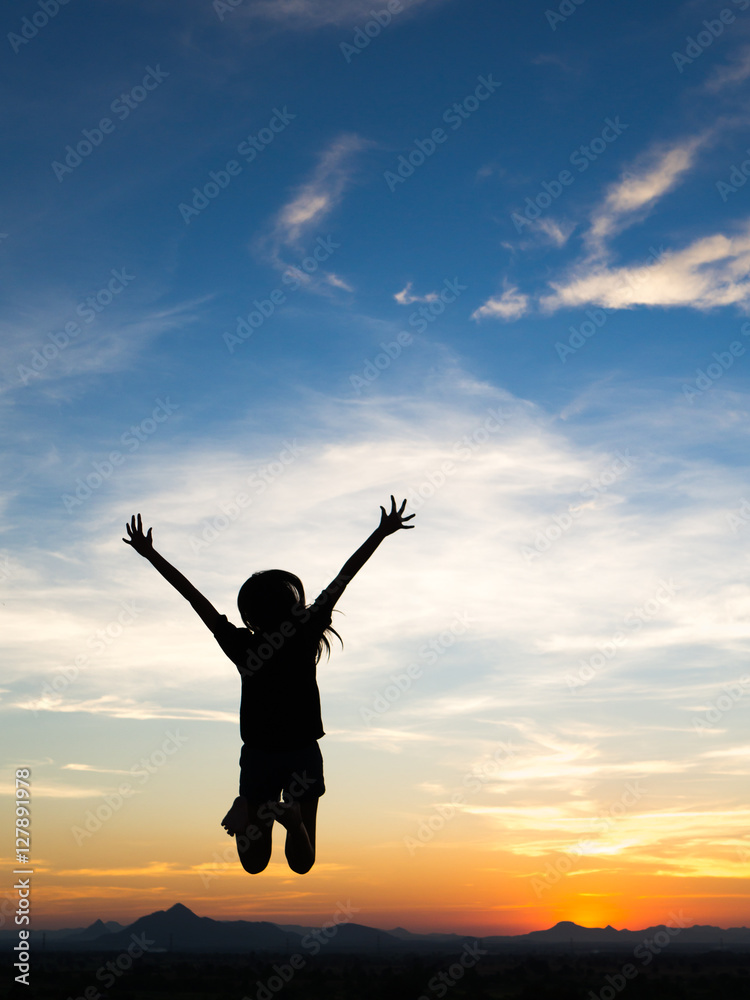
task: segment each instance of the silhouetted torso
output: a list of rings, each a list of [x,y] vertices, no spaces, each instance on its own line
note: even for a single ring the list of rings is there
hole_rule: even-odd
[[[291,622],[294,632],[284,637],[280,631],[269,629],[267,633],[271,640],[246,628],[237,628],[223,616],[213,634],[221,648],[237,667],[242,677],[242,691],[240,711],[240,732],[243,743],[249,746],[274,750],[296,749],[324,736],[315,660],[318,644],[325,628],[331,624],[331,607],[322,603],[311,612],[307,622],[304,614]]]

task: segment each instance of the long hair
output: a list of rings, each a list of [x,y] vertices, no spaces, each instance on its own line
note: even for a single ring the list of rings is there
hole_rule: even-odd
[[[241,587],[238,596],[237,603],[241,618],[246,627],[255,632],[278,627],[283,623],[289,622],[297,629],[300,614],[306,609],[304,588],[300,579],[294,574],[283,570],[273,569],[254,573]],[[327,626],[317,645],[315,663],[319,662],[324,649],[329,657],[331,648],[326,632],[337,636],[343,647],[343,641],[337,631],[331,626]]]

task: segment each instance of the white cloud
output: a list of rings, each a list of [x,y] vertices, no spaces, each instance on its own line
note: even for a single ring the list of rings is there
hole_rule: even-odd
[[[312,230],[318,233],[325,219],[338,206],[351,179],[352,172],[351,161],[353,155],[370,145],[367,141],[354,134],[342,134],[323,152],[310,180],[302,185],[293,199],[279,210],[275,221],[272,238],[276,247],[285,246],[303,250],[303,238]]]
[[[500,298],[491,298],[474,313],[474,318],[489,316],[511,321],[531,312],[535,305],[548,312],[591,304],[612,309],[626,309],[638,306],[665,307],[686,307],[703,310],[732,305],[747,311],[750,307],[750,221],[744,220],[730,233],[713,233],[696,239],[682,248],[668,249],[651,247],[634,263],[614,265],[611,241],[618,232],[643,220],[659,201],[674,190],[693,166],[698,152],[709,141],[710,133],[651,151],[632,172],[625,174],[609,188],[603,201],[591,214],[589,227],[583,237],[589,251],[571,266],[564,277],[549,282],[553,292],[532,297],[511,286]]]
[[[292,268],[294,276],[306,290],[319,291],[337,288],[349,291],[353,290],[347,281],[339,275],[326,270],[325,263],[336,249],[336,240],[328,247],[330,233],[326,227],[329,217],[340,204],[351,182],[354,170],[352,163],[354,155],[371,145],[368,141],[354,134],[341,134],[320,155],[312,176],[299,187],[295,195],[277,213],[269,231],[256,241],[256,249],[282,272]],[[313,256],[314,270],[300,270],[300,256],[317,253],[316,241],[322,241],[327,255],[320,262]],[[288,259],[292,252],[296,259]]]
[[[472,313],[471,318],[477,320],[488,317],[499,318],[506,320],[516,319],[522,316],[528,311],[529,297],[519,292],[518,287],[506,284],[502,295],[498,297],[493,297]]]
[[[592,215],[590,228],[586,236],[587,241],[598,248],[615,233],[641,219],[661,198],[675,187],[693,164],[697,152],[707,140],[707,135],[701,135],[665,148],[656,148],[645,158],[645,162],[610,187],[603,203]]]
[[[575,225],[571,223],[559,223],[553,219],[548,217],[543,217],[536,222],[531,224],[531,229],[537,229],[544,233],[549,240],[557,246],[563,246],[567,241],[575,228]]]
[[[736,305],[746,310],[750,307],[750,223],[745,222],[741,231],[735,236],[717,234],[697,240],[683,249],[659,256],[654,255],[649,263],[617,267],[587,262],[573,269],[572,275],[564,281],[551,283],[555,293],[541,297],[540,305],[546,311],[592,304],[614,309],[625,309],[638,305],[671,307],[682,306],[705,310],[721,306]]]
[[[327,283],[334,287],[351,292],[354,290],[346,281],[336,274],[330,273],[326,273],[325,279]]]
[[[438,293],[434,292],[421,296],[411,294],[412,282],[408,282],[404,289],[394,295],[394,299],[401,305],[408,305],[417,302],[432,302],[438,300],[439,296]]]

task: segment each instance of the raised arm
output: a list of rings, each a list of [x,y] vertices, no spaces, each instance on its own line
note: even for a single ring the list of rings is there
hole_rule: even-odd
[[[214,630],[221,616],[206,598],[174,567],[153,548],[152,528],[144,535],[141,516],[141,514],[133,515],[130,523],[126,523],[126,528],[129,538],[123,538],[124,542],[132,546],[138,553],[149,561],[159,572],[191,605],[209,629]]]
[[[406,516],[402,515],[406,505],[406,499],[397,510],[395,499],[391,496],[391,511],[386,513],[385,508],[381,506],[381,522],[369,537],[356,551],[344,565],[335,578],[328,586],[324,592],[331,601],[330,608],[334,606],[346,586],[367,561],[381,543],[383,539],[401,529],[409,529],[415,526],[404,523],[416,515],[412,514]]]

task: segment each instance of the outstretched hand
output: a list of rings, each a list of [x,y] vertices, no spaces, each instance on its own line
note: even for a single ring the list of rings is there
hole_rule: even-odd
[[[149,528],[147,534],[144,535],[141,516],[140,512],[137,516],[133,515],[130,523],[126,523],[126,528],[129,538],[123,538],[124,543],[131,545],[141,556],[146,556],[153,551],[152,528]]]
[[[390,512],[386,513],[385,508],[381,505],[381,521],[378,529],[382,534],[387,535],[391,534],[402,528],[406,530],[415,526],[403,523],[416,515],[413,513],[404,517],[403,514],[407,501],[405,499],[398,510],[396,507],[395,498],[391,494],[391,501],[392,503]]]

